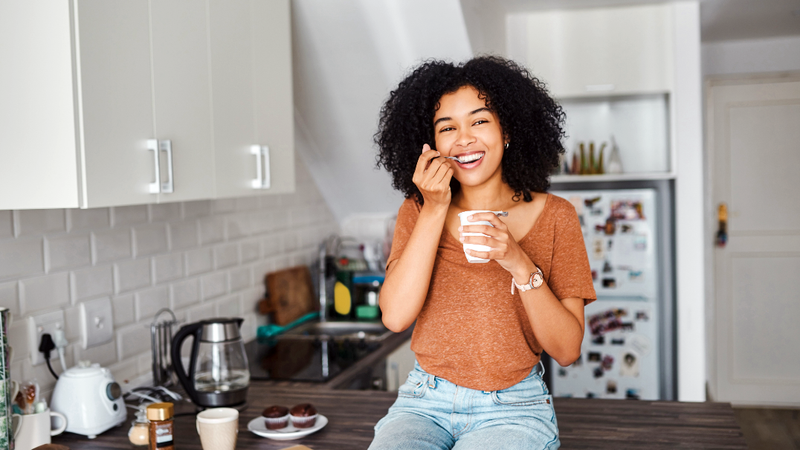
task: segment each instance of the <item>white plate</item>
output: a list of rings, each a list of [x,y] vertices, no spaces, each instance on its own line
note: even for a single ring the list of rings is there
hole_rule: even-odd
[[[321,429],[327,425],[328,420],[324,415],[318,414],[315,425],[309,428],[296,428],[290,422],[286,428],[271,430],[267,429],[263,417],[257,417],[248,423],[248,430],[259,436],[277,440],[291,440],[300,438],[311,434]]]

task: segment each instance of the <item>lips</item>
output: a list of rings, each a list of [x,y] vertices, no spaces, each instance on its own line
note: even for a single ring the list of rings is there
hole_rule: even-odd
[[[482,162],[485,152],[479,151],[477,152],[469,152],[456,155],[459,160],[455,162],[462,168],[465,169],[470,169],[478,166]]]

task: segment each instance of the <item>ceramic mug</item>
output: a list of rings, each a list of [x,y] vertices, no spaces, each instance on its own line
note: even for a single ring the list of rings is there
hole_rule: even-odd
[[[48,409],[40,413],[23,415],[15,414],[13,416],[14,424],[15,450],[31,450],[42,445],[51,443],[51,437],[60,434],[65,431],[67,424],[67,418],[62,414]],[[51,417],[58,417],[60,420],[60,425],[55,429],[51,429]]]
[[[201,443],[203,450],[234,450],[236,446],[238,431],[238,420],[239,414],[238,410],[231,408],[211,408],[197,414],[196,425],[197,431],[200,437]]]
[[[464,243],[462,245],[465,251],[465,255],[469,263],[486,263],[490,261],[488,259],[479,258],[466,253],[466,249],[484,252],[490,251],[491,247],[485,245]],[[484,225],[493,226],[489,221],[471,221],[467,218],[474,214],[487,212],[498,213],[494,211],[482,210],[473,210],[469,211],[465,211],[458,214],[462,226],[471,225]],[[463,236],[488,236],[482,233],[477,233],[463,232]]]

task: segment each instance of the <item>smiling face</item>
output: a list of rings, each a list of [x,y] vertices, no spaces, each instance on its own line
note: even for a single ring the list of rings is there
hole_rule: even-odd
[[[502,180],[501,165],[505,143],[502,129],[497,115],[487,107],[485,100],[481,99],[477,90],[471,86],[464,86],[455,92],[443,95],[439,102],[439,108],[434,115],[434,125],[435,147],[442,155],[456,157],[454,176],[463,186],[478,186],[490,180]]]

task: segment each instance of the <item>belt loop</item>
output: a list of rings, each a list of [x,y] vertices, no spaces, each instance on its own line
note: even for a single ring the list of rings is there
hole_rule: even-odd
[[[541,360],[540,360],[538,364],[541,367],[540,376],[543,376],[545,373],[545,366]]]
[[[436,384],[435,377],[434,375],[429,374],[428,382],[428,386],[433,389],[435,389],[436,388]]]

